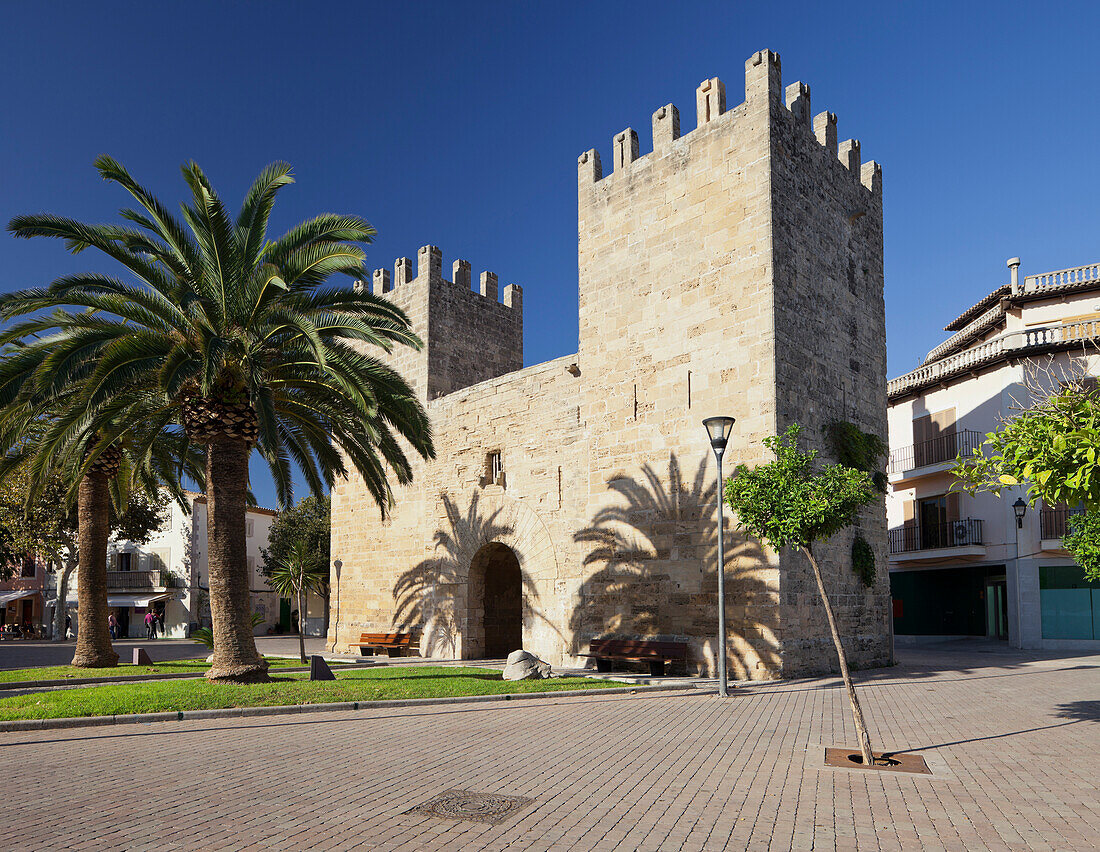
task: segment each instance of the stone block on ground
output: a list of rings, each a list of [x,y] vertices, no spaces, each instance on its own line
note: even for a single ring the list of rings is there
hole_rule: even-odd
[[[518,650],[509,654],[502,678],[508,680],[539,679],[549,678],[551,673],[551,666],[529,652],[522,650]]]
[[[140,647],[133,648],[133,656],[132,661],[133,665],[152,665],[153,662],[144,648]]]

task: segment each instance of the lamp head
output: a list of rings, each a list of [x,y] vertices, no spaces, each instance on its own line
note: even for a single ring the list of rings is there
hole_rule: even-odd
[[[703,424],[707,431],[712,447],[716,453],[722,453],[726,447],[732,427],[735,422],[735,418],[723,416],[716,416],[704,419]]]
[[[1027,504],[1020,498],[1018,498],[1013,505],[1013,508],[1018,528],[1022,528],[1022,523],[1027,511]]]

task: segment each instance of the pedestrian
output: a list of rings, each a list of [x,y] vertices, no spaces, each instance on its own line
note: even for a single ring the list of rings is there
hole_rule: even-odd
[[[166,636],[165,624],[165,612],[163,609],[157,611],[157,620],[161,636],[164,637]]]
[[[117,640],[118,636],[118,622],[115,614],[113,612],[109,615],[108,622],[110,636],[112,640]]]
[[[151,608],[147,613],[144,620],[147,630],[147,639],[156,639],[156,619]]]
[[[66,612],[65,621],[65,639],[71,638],[72,633],[71,628],[72,623],[71,616],[68,612]]]

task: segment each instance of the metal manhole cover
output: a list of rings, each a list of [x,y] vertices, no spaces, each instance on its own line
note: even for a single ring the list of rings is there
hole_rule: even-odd
[[[531,803],[534,799],[460,790],[448,790],[406,812],[441,818],[495,824],[504,822],[517,812]]]

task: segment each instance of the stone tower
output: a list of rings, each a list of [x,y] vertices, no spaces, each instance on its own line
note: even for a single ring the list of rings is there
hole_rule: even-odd
[[[422,393],[436,429],[437,460],[420,466],[392,516],[383,523],[355,478],[333,490],[333,558],[341,560],[329,641],[350,648],[362,630],[418,629],[427,653],[470,658],[522,646],[557,664],[582,662],[588,640],[605,636],[679,638],[691,643],[693,670],[714,669],[717,491],[713,461],[700,420],[715,413],[738,418],[726,457],[730,464],[765,462],[761,440],[798,421],[809,444],[824,452],[823,429],[833,420],[846,420],[883,437],[886,433],[881,173],[876,163],[861,164],[858,141],[837,142],[835,114],[811,116],[809,87],[795,82],[783,91],[779,55],[761,50],[746,62],[744,102],[727,110],[725,86],[715,77],[697,89],[697,129],[681,135],[678,109],[670,103],[653,113],[653,151],[643,156],[633,129],[614,135],[608,175],[596,149],[581,155],[578,165],[580,334],[578,354],[519,370],[522,348],[517,287],[503,306],[470,290],[469,272],[455,263],[455,283],[442,282],[438,249],[421,249],[415,303],[400,301],[411,280],[408,261],[399,261],[393,293],[428,345],[398,365]],[[794,676],[832,670],[836,659],[808,568],[799,558],[738,537],[727,517],[729,670],[742,677]],[[862,516],[859,528],[875,549],[880,578],[867,590],[850,568],[851,531],[838,536],[820,552],[854,666],[885,663],[890,655],[884,510],[878,505]],[[495,280],[482,277],[482,293],[495,295]],[[387,273],[375,273],[383,291]]]

